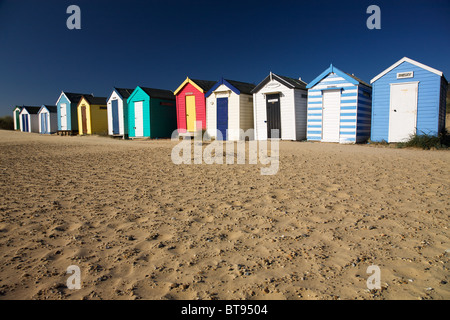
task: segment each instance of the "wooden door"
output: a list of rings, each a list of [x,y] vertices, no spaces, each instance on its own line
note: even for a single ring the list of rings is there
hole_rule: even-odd
[[[15,112],[15,126],[16,130],[20,130],[20,115],[19,117],[20,112],[21,111],[17,110]]]
[[[61,130],[67,130],[67,105],[66,103],[62,103],[60,106],[60,120]]]
[[[280,101],[280,94],[267,94],[266,97],[266,102],[267,122],[266,120],[267,126],[267,137],[268,139],[272,138],[272,129],[279,129],[279,136],[273,138],[281,138],[281,124]]]
[[[120,133],[119,124],[119,119],[118,104],[118,100],[112,100],[112,118],[113,134],[118,134]]]
[[[329,90],[323,92],[322,121],[322,142],[339,142],[340,136],[340,104],[341,94],[340,90]]]
[[[29,132],[29,118],[27,114],[23,114],[22,117],[22,131],[25,132]]]
[[[134,127],[135,133],[135,137],[143,137],[144,133],[143,122],[143,101],[136,101],[138,102],[134,102],[134,110],[135,122]]]
[[[81,108],[82,125],[82,134],[87,134],[87,121],[86,108],[87,107],[83,106]]]
[[[186,127],[188,132],[195,132],[196,113],[195,98],[195,96],[186,96]]]
[[[390,94],[391,94],[389,120],[389,131],[388,142],[403,142],[409,139],[411,135],[416,134],[417,110],[417,105],[418,83],[406,83],[404,84],[395,84],[391,85]]]
[[[220,140],[219,133],[220,132],[221,133],[221,137],[223,140],[227,140],[228,118],[228,98],[217,98],[217,126],[218,138],[216,139]]]
[[[44,134],[48,134],[48,124],[47,119],[48,119],[47,115],[49,114],[43,112],[43,113],[40,114],[41,118],[41,133]]]

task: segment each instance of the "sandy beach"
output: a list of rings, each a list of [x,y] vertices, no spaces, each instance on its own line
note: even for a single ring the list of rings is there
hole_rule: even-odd
[[[169,140],[126,141],[103,137],[66,137],[7,131],[0,131],[0,299],[343,299],[450,299],[449,268],[450,151],[403,149],[382,146],[350,145],[280,141],[280,163],[277,175],[260,175],[261,164],[229,165],[174,165],[171,160],[171,150],[177,143]],[[381,273],[381,290],[367,289],[367,268],[373,264],[379,266]],[[81,290],[67,289],[67,269],[72,264],[81,269]]]

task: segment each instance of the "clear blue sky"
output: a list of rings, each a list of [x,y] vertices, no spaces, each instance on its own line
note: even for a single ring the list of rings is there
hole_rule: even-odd
[[[406,56],[442,71],[450,79],[450,0],[405,1],[401,0],[379,1],[374,0],[310,1],[253,1],[247,0],[233,1],[180,1],[160,0],[156,1],[58,0],[27,1],[23,0],[0,0],[0,116],[12,114],[14,105],[31,105],[54,104],[62,91],[93,93],[97,96],[109,96],[113,86],[134,88],[138,85],[157,88],[175,90],[187,76],[207,80],[218,80],[222,77],[240,81],[259,83],[270,71],[310,82],[332,63],[343,71],[354,74],[367,81],[401,58]],[[66,28],[67,6],[75,4],[81,8],[81,30],[70,30]],[[381,30],[370,30],[366,28],[367,6],[375,4],[381,8]]]

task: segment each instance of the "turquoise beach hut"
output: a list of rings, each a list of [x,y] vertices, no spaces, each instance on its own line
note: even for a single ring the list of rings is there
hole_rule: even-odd
[[[177,129],[176,106],[175,97],[172,91],[159,89],[141,87],[137,86],[127,100],[128,108],[128,128],[129,138],[147,137],[154,138],[167,138],[171,137],[173,131]]]

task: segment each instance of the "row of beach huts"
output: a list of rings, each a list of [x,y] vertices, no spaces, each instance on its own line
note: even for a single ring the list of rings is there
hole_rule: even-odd
[[[180,135],[190,135],[199,130],[205,130],[211,138],[227,140],[243,140],[242,132],[254,128],[254,140],[264,140],[272,138],[272,129],[278,129],[281,140],[302,140],[347,143],[365,142],[369,139],[373,141],[402,142],[406,140],[413,134],[427,134],[436,135],[445,128],[446,96],[448,83],[442,72],[413,60],[405,57],[376,76],[368,83],[331,65],[308,84],[302,80],[271,73],[258,85],[232,80],[207,81],[188,78],[174,91],[150,88],[139,86],[133,89],[125,88],[114,88],[108,97],[97,97],[92,94],[62,92],[54,105],[30,106],[17,106],[13,111],[15,129],[27,132],[70,134],[98,134],[102,133],[125,138],[169,138],[176,129]]]

